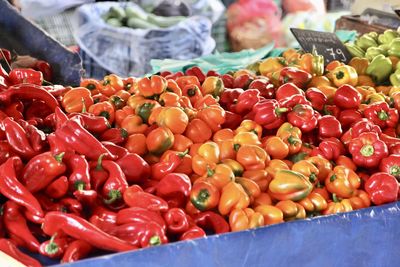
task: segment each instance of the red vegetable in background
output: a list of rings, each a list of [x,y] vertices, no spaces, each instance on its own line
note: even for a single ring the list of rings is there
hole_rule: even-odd
[[[379,205],[386,203],[392,202],[397,200],[398,193],[399,189],[399,184],[395,178],[395,177],[387,173],[378,172],[371,175],[369,179],[365,182],[365,189],[374,204]]]

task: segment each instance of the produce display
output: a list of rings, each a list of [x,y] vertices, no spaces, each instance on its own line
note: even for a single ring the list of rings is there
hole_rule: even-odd
[[[2,67],[0,75],[0,191],[3,203],[0,224],[0,250],[28,266],[41,266],[39,262],[22,252],[27,250],[64,262],[72,262],[98,253],[127,251],[233,231],[237,231],[312,217],[350,211],[397,201],[399,196],[400,160],[399,118],[400,90],[392,81],[396,71],[397,55],[366,57],[362,53],[347,65],[335,60],[324,66],[324,59],[319,55],[288,49],[279,57],[268,58],[249,67],[235,72],[222,74],[212,71],[205,73],[197,67],[191,67],[184,72],[163,72],[153,76],[122,78],[112,73],[101,80],[85,79],[75,88],[52,85],[43,86],[43,77],[15,76],[16,68],[7,73]],[[396,50],[393,39],[387,51]],[[370,33],[378,40],[384,38]],[[361,37],[355,44],[362,44]]]

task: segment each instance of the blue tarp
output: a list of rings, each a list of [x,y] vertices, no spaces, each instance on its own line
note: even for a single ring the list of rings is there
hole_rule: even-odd
[[[75,86],[79,85],[81,77],[83,72],[81,60],[78,54],[70,52],[67,48],[52,38],[40,29],[20,15],[18,11],[14,8],[5,0],[0,0],[0,47],[8,49],[15,52],[20,55],[28,55],[49,62],[53,68],[54,74],[53,82],[57,84]]]
[[[184,266],[201,267],[222,266],[237,267],[278,266],[290,267],[306,266],[315,267],[378,266],[400,266],[400,202],[336,215],[318,217],[274,225],[246,231],[211,236],[204,238],[190,241],[180,242],[125,253],[111,254],[106,256],[88,259],[71,264],[56,265],[66,267],[107,267],[116,266],[121,267],[144,266]]]

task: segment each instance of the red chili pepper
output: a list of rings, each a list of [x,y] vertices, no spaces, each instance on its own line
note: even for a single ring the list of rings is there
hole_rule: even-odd
[[[185,232],[189,229],[189,224],[185,211],[179,208],[173,208],[169,210],[163,215],[165,221],[167,224],[167,228],[169,233],[174,234],[181,234]]]
[[[343,144],[336,138],[331,137],[324,140],[320,143],[318,147],[313,148],[311,155],[312,156],[320,155],[329,160],[336,160],[339,156],[344,154],[345,152],[345,148]]]
[[[53,133],[47,135],[47,140],[49,144],[50,148],[50,151],[54,154],[59,154],[64,153],[68,155],[69,154],[75,154],[75,151],[72,150],[72,147],[66,145],[64,142],[60,141],[58,137]]]
[[[8,142],[9,141],[3,140],[1,140],[0,143],[0,164],[2,164],[7,161],[10,157],[16,156],[15,152],[11,150],[13,149],[11,147]]]
[[[13,85],[25,83],[38,85],[42,85],[43,81],[43,76],[42,72],[34,70],[29,68],[25,69],[20,68],[16,68],[11,70],[9,74],[9,78],[11,82]]]
[[[361,134],[356,138],[352,139],[349,143],[349,147],[348,148],[349,152],[352,156],[353,162],[358,166],[368,168],[373,168],[377,167],[382,159],[388,156],[388,149],[385,143],[381,140],[379,138],[377,134],[373,132],[366,132]]]
[[[166,223],[163,218],[160,214],[159,212],[149,210],[144,208],[136,207],[129,207],[131,208],[127,208],[119,210],[116,216],[116,224],[121,225],[129,223],[136,223],[141,222],[139,223],[154,222],[158,224],[158,225],[162,227],[162,229],[166,230]]]
[[[220,215],[212,211],[206,211],[195,215],[194,220],[196,224],[197,225],[202,228],[206,231],[211,231],[216,234],[218,234],[225,233],[230,231],[230,228],[228,222]]]
[[[234,80],[233,76],[229,74],[225,74],[220,77],[222,80],[224,84],[224,87],[227,88],[233,88],[233,84]]]
[[[181,207],[185,205],[189,197],[191,188],[191,183],[190,179],[187,175],[180,173],[170,173],[163,178],[156,186],[156,194],[160,197],[167,201],[170,208]]]
[[[192,227],[181,235],[179,239],[180,241],[189,240],[195,239],[198,238],[206,237],[206,234],[203,229],[197,226],[192,226]]]
[[[399,180],[400,178],[400,155],[396,154],[392,154],[387,157],[382,159],[380,164],[379,166],[379,170],[382,172],[384,172],[394,176],[395,178]]]
[[[24,106],[22,102],[18,100],[14,100],[14,101],[10,103],[3,109],[6,114],[10,117],[11,117],[15,120],[23,119],[24,118],[23,114],[22,114],[24,110]]]
[[[223,91],[220,97],[220,101],[219,102],[222,107],[226,110],[228,111],[235,112],[236,110],[236,102],[238,101],[238,97],[245,92],[244,91],[244,90],[240,88],[230,89],[228,88]]]
[[[166,201],[156,196],[149,193],[143,191],[141,187],[137,185],[133,185],[133,186],[127,188],[123,194],[123,197],[124,201],[128,206],[133,207],[145,208],[151,211],[158,211],[163,212],[168,210],[168,205]]]
[[[58,258],[62,257],[68,245],[68,237],[64,236],[59,237],[55,234],[48,240],[40,244],[39,251],[40,254],[46,256],[50,258]]]
[[[339,117],[341,111],[340,108],[335,105],[324,105],[323,110],[323,112],[322,113],[326,115],[331,115],[337,118]]]
[[[275,129],[279,127],[283,124],[284,120],[284,115],[289,109],[280,107],[278,101],[271,99],[265,99],[255,104],[252,108],[255,114],[254,121],[262,126],[267,129]]]
[[[23,120],[19,120],[18,122],[26,132],[27,136],[28,139],[31,146],[35,152],[43,152],[45,148],[47,148],[48,144],[47,142],[45,133],[33,125]]]
[[[18,245],[26,248],[33,252],[38,252],[39,247],[40,245],[38,241],[32,234],[28,227],[27,222],[21,212],[20,207],[16,202],[11,201],[7,201],[4,206],[3,210],[4,214],[4,221],[5,227],[9,234],[13,234],[12,235],[11,239],[17,242]]]
[[[104,184],[108,178],[109,177],[108,172],[103,169],[102,164],[103,155],[101,155],[96,162],[93,161],[89,163],[90,169],[89,174],[90,172],[91,182],[91,186],[95,191],[99,191],[100,189]]]
[[[44,119],[45,118],[54,112],[54,110],[52,110],[48,107],[44,101],[39,100],[35,100],[28,106],[27,106],[24,112],[24,116],[26,120],[34,119],[36,118],[40,118]]]
[[[353,124],[361,120],[362,119],[362,115],[360,111],[355,109],[347,109],[341,111],[338,118],[343,128],[347,128],[351,126]]]
[[[111,142],[115,144],[122,144],[125,142],[129,135],[127,131],[123,128],[112,128],[107,130],[101,134],[99,139],[102,141],[106,141]]]
[[[310,101],[313,108],[319,111],[322,111],[324,107],[327,102],[327,98],[325,94],[320,90],[319,89],[314,87],[309,87],[305,92],[306,98]]]
[[[11,241],[7,239],[1,238],[0,241],[0,251],[15,259],[21,263],[28,267],[42,267],[42,266],[39,261],[27,255],[19,250],[15,244]]]
[[[258,90],[254,89],[251,89],[247,90],[238,97],[237,100],[235,113],[242,115],[244,115],[248,113],[252,110],[253,106],[260,101],[260,93]]]
[[[220,126],[223,128],[229,128],[233,130],[234,130],[239,127],[239,126],[243,120],[243,117],[240,115],[229,111],[225,111],[225,122]]]
[[[116,161],[116,163],[120,166],[122,170],[125,175],[126,179],[129,183],[140,183],[149,178],[151,173],[151,169],[149,164],[141,157],[135,153],[129,153],[124,156]]]
[[[98,159],[100,155],[105,154],[106,157],[113,159],[116,157],[110,153],[96,138],[85,129],[83,127],[81,123],[75,120],[68,120],[58,129],[55,132],[56,137],[67,145],[71,146],[74,150],[80,154],[85,156],[89,159],[96,160]]]
[[[316,128],[318,122],[317,118],[316,113],[312,108],[311,106],[302,104],[298,104],[293,108],[291,112],[289,112],[287,116],[288,122],[302,130],[302,132],[309,132]]]
[[[388,104],[385,102],[378,102],[367,106],[364,110],[364,116],[380,127],[382,128],[389,127],[396,127],[399,120],[399,115],[397,109],[393,108],[390,108]]]
[[[248,74],[244,74],[240,75],[235,78],[234,79],[233,84],[233,88],[241,88],[245,90],[247,90],[248,89],[250,84],[253,80],[253,78]]]
[[[69,186],[68,182],[68,178],[65,176],[60,176],[62,177],[57,178],[46,187],[45,192],[49,197],[57,199],[62,197],[66,195],[68,191]]]
[[[62,258],[61,263],[68,263],[77,261],[84,258],[85,257],[91,252],[93,248],[88,242],[81,240],[76,240],[72,242],[71,242],[65,250],[64,254]]]
[[[89,208],[92,208],[97,205],[97,199],[98,195],[97,191],[93,190],[76,190],[73,194],[78,201],[83,205]]]
[[[249,84],[248,88],[251,89],[256,89],[260,91],[260,96],[265,98],[267,99],[271,99],[275,97],[275,89],[272,83],[270,83],[269,79],[265,77],[261,78],[258,78],[254,80]]]
[[[53,77],[53,73],[51,65],[47,62],[42,60],[37,60],[34,67],[33,68],[38,71],[40,71],[43,75],[44,80],[49,82],[52,81]]]
[[[59,201],[59,202],[68,212],[73,213],[77,215],[81,215],[83,209],[82,205],[77,199],[71,198],[64,198]]]
[[[114,212],[105,208],[105,207],[99,205],[94,208],[93,213],[89,220],[90,222],[91,223],[103,231],[109,233],[116,225],[117,213]]]
[[[153,222],[148,222],[144,223],[138,222],[133,223],[129,223],[117,226],[113,230],[112,228],[111,234],[121,239],[126,241],[130,244],[134,246],[138,246],[144,248],[164,244],[169,242],[165,234],[165,232],[157,223]]]
[[[92,133],[96,134],[100,134],[111,128],[110,124],[106,118],[102,116],[96,116],[90,113],[71,113],[70,115],[69,113],[69,118],[73,118],[76,117],[80,118],[83,126],[86,130]]]
[[[203,83],[206,78],[206,76],[202,70],[197,66],[193,66],[185,71],[185,75],[188,76],[196,76],[201,84],[202,83]]]
[[[59,104],[55,97],[48,92],[40,86],[32,84],[20,84],[9,87],[8,91],[0,92],[0,103],[5,104],[10,103],[14,99],[25,100],[33,100],[31,99],[41,100],[46,103],[47,106],[53,111]]]
[[[109,176],[104,185],[103,186],[102,193],[105,198],[104,203],[109,204],[113,203],[122,198],[125,191],[128,187],[128,184],[125,176],[121,168],[116,162],[108,160],[103,160],[100,165],[108,172]]]
[[[128,154],[129,154],[129,151],[127,149],[123,147],[110,142],[104,141],[102,143],[110,152],[112,154],[116,156],[118,160],[122,158]]]
[[[63,96],[69,91],[73,88],[71,87],[65,87],[61,85],[48,85],[46,86],[41,86],[45,89],[52,95],[57,98],[57,100],[61,101]]]
[[[22,166],[21,160],[17,157],[12,157],[0,166],[0,193],[6,197],[25,207],[29,213],[41,217],[45,216],[39,203],[35,197],[29,192],[27,188],[18,181],[16,174],[16,166],[18,165]]]
[[[51,236],[60,231],[76,239],[84,240],[95,247],[105,250],[116,251],[126,251],[136,249],[137,247],[129,244],[122,240],[108,234],[102,231],[98,228],[84,219],[76,215],[70,214],[66,214],[61,212],[53,211],[46,214],[44,222],[42,226],[44,233]]]
[[[326,115],[321,117],[318,121],[318,132],[320,139],[332,137],[340,138],[343,132],[341,126],[340,122],[333,116],[329,115]]]
[[[399,190],[399,184],[394,176],[387,173],[381,172],[372,174],[365,184],[365,189],[374,204],[379,205],[396,201],[398,196]]]
[[[70,190],[73,191],[86,189],[84,190],[89,190],[91,186],[90,183],[89,164],[85,158],[85,157],[80,155],[74,154],[70,155],[64,156],[64,160],[67,166],[70,171],[70,174],[68,178],[69,182]]]
[[[151,174],[152,179],[159,180],[160,180],[168,174],[174,172],[177,167],[181,164],[183,157],[188,153],[188,149],[187,151],[180,153],[179,152],[173,153],[168,154],[168,156],[159,162],[155,164],[154,163],[151,167],[152,176]]]
[[[31,158],[38,154],[38,152],[34,151],[30,144],[28,139],[27,134],[23,128],[16,122],[10,118],[6,118],[0,122],[0,129],[5,132],[7,140],[12,149],[20,155],[25,158]]]
[[[292,108],[297,105],[300,104],[310,105],[311,107],[311,103],[307,100],[305,96],[300,94],[295,94],[291,96],[289,96],[280,100],[279,101],[280,106],[286,108]]]
[[[336,106],[337,105],[339,108],[344,109],[354,109],[358,108],[361,103],[362,97],[362,96],[353,86],[346,84],[341,86],[336,90],[336,91],[333,99]]]
[[[23,183],[30,192],[37,192],[45,188],[57,177],[61,175],[66,171],[66,167],[62,160],[64,152],[54,156],[52,152],[45,152],[38,155],[29,160],[24,169],[21,179]]]

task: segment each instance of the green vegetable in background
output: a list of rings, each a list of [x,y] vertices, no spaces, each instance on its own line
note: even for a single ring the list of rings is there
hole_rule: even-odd
[[[357,39],[355,43],[356,45],[364,50],[366,50],[370,47],[377,47],[378,45],[378,44],[373,38],[369,36],[364,34],[365,35],[363,35]]]
[[[395,56],[400,58],[400,38],[396,38],[392,40],[389,45],[390,47],[388,51],[388,54],[391,56]]]
[[[388,29],[383,34],[379,34],[378,38],[378,42],[381,44],[388,44],[394,39],[400,37],[399,33],[396,31]]]
[[[371,47],[369,48],[368,48],[365,54],[365,57],[370,61],[372,61],[375,56],[382,54],[386,56],[387,56],[387,52],[383,49],[378,47]]]
[[[362,58],[365,57],[365,51],[356,45],[351,43],[346,43],[345,45],[350,54],[354,57],[358,57]]]
[[[387,79],[392,72],[392,63],[390,59],[381,54],[381,55],[376,56],[371,62],[368,67],[366,71],[367,74],[371,76],[376,83],[381,83]]]

